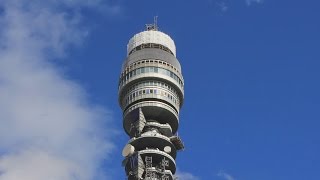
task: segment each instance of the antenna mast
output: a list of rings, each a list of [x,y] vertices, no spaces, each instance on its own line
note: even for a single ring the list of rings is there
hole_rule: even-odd
[[[158,16],[154,16],[154,24],[155,30],[158,30],[158,27],[157,22]]]
[[[157,22],[158,16],[154,16],[154,20],[153,24],[146,24],[146,28],[148,31],[153,30],[154,31],[158,31],[158,27]]]

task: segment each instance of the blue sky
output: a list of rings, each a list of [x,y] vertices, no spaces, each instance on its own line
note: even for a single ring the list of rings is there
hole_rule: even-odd
[[[14,145],[7,143],[0,147],[0,153],[5,160],[0,160],[0,172],[10,172],[14,174],[16,166],[6,165],[17,155],[10,152],[18,152],[25,146],[15,145],[22,142],[32,144],[34,149],[41,154],[55,155],[73,162],[90,162],[91,171],[77,179],[95,177],[94,173],[104,172],[95,162],[103,162],[103,169],[107,169],[109,179],[125,179],[124,171],[121,166],[121,150],[128,140],[122,128],[122,115],[117,99],[117,86],[121,65],[126,55],[126,44],[133,35],[143,30],[146,23],[152,23],[153,16],[157,15],[160,30],[170,35],[175,41],[177,48],[177,57],[181,64],[185,82],[185,102],[181,110],[179,135],[184,139],[186,149],[177,156],[178,167],[182,180],[299,180],[303,179],[318,180],[320,167],[319,121],[320,117],[320,70],[320,20],[319,2],[314,0],[305,1],[243,0],[168,1],[93,1],[89,3],[85,1],[62,3],[53,1],[53,6],[36,3],[29,5],[23,3],[18,8],[4,0],[0,10],[0,24],[10,25],[13,20],[5,14],[10,10],[28,14],[32,17],[39,17],[33,5],[49,9],[47,14],[54,23],[44,23],[47,16],[30,24],[37,25],[30,32],[37,37],[26,35],[35,45],[29,48],[27,44],[17,52],[40,60],[32,64],[32,69],[43,69],[53,72],[55,79],[48,75],[48,88],[38,92],[46,92],[43,97],[58,97],[59,101],[53,107],[71,107],[73,114],[81,114],[76,119],[84,117],[79,128],[76,122],[68,123],[69,113],[61,115],[60,109],[52,113],[63,120],[53,133],[49,135],[39,132],[27,139],[14,137]],[[54,145],[70,148],[79,148],[77,144],[66,146],[65,142],[73,142],[74,136],[83,148],[92,145],[96,147],[79,153],[94,154],[84,159],[63,153]],[[12,41],[2,41],[1,48],[21,41],[4,34],[15,28],[25,33],[26,29],[13,23],[12,28],[0,28],[1,40],[4,36]],[[69,123],[69,130],[85,129],[84,133],[69,134],[60,139],[51,139],[56,133],[61,134],[59,128]],[[1,82],[13,74],[9,73],[0,73],[0,91],[8,93],[0,98],[17,96]],[[93,138],[87,132],[98,136],[98,143],[90,144],[83,143]],[[3,59],[11,52],[9,48],[2,48],[0,55]],[[31,127],[19,136],[31,135],[38,126]],[[34,143],[34,138],[43,136],[48,143]],[[12,141],[12,136],[0,139],[0,143]],[[0,174],[0,180],[16,180],[5,176]],[[3,68],[12,67],[9,63],[1,62]],[[15,122],[27,122],[24,118],[17,117]],[[17,126],[11,125],[13,132],[20,130]],[[11,56],[18,49],[13,46]],[[33,70],[26,70],[26,75],[30,75]],[[12,89],[20,87],[21,80]],[[9,104],[0,103],[2,109]],[[24,65],[18,64],[17,72]],[[25,92],[20,92],[20,96],[27,96]],[[35,107],[35,113],[43,110]],[[34,103],[27,99],[25,104]],[[102,145],[106,148],[96,151]],[[19,60],[17,56],[17,63],[25,63]],[[50,91],[55,88],[55,92]]]

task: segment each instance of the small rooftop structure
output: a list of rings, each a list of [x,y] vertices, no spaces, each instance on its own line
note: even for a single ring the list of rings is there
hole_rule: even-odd
[[[157,20],[158,16],[155,16],[154,19],[154,23],[152,24],[146,24],[146,30],[149,31],[153,31],[151,30],[155,31],[159,31],[158,30]]]

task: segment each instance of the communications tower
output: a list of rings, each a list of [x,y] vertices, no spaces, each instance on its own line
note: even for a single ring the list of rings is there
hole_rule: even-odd
[[[123,111],[123,127],[130,139],[128,143],[124,148],[122,152],[124,159],[122,163],[125,169],[128,180],[173,180],[176,169],[176,165],[175,160],[177,152],[185,148],[181,140],[177,135],[179,123],[179,112],[184,100],[184,82],[180,64],[176,57],[176,49],[174,41],[166,34],[158,30],[156,17],[154,23],[146,25],[146,30],[134,35],[129,41],[127,48],[127,56],[123,64],[119,82],[119,103]]]

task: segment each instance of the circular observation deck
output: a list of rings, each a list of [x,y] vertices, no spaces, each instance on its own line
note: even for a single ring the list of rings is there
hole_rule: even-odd
[[[133,101],[143,98],[158,98],[162,101],[167,101],[171,105],[177,110],[178,112],[183,103],[184,89],[184,81],[182,75],[175,67],[168,63],[163,61],[155,60],[141,60],[132,64],[121,74],[119,82],[119,103],[124,111]]]

